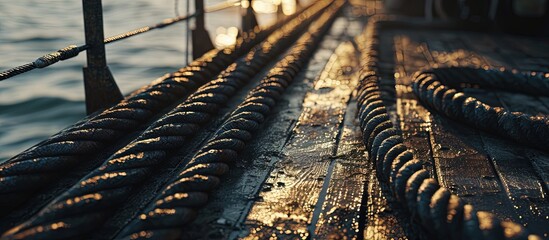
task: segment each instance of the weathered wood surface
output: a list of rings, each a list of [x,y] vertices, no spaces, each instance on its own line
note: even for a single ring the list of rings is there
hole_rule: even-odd
[[[461,66],[511,68],[526,71],[548,71],[549,61],[545,45],[531,39],[466,32],[432,32],[426,31],[412,32],[404,30],[393,29],[380,33],[394,36],[393,46],[384,46],[386,52],[394,49],[395,54],[396,108],[407,146],[411,147],[419,157],[429,156],[434,162],[434,173],[440,183],[479,209],[493,212],[500,217],[522,223],[532,231],[543,236],[547,236],[549,223],[549,204],[547,200],[547,180],[549,173],[547,166],[548,153],[536,150],[469,127],[430,112],[420,104],[409,87],[414,72],[434,67]],[[534,97],[511,93],[497,92],[490,95],[490,90],[475,89],[467,92],[493,105],[506,107],[512,111],[523,111],[529,113],[549,113],[544,98]],[[527,48],[524,43],[531,43]]]
[[[351,43],[345,43],[338,47],[322,73],[314,83],[314,89],[308,93],[303,103],[303,111],[299,119],[290,139],[284,148],[282,158],[275,166],[269,177],[263,185],[263,190],[260,195],[261,200],[254,204],[248,216],[246,221],[250,229],[250,238],[264,238],[272,236],[278,236],[288,238],[306,238],[314,234],[315,227],[320,211],[314,211],[321,208],[326,196],[327,186],[330,180],[334,161],[336,157],[338,142],[347,104],[357,82],[355,75],[357,63],[356,51]]]
[[[373,239],[377,240],[386,239],[415,239],[414,237],[418,233],[414,233],[414,229],[409,218],[403,211],[385,185],[381,184],[378,180],[374,169],[370,168],[371,170],[368,177],[368,182],[366,190],[368,195],[365,201],[366,214],[365,218],[366,222],[364,229],[364,239]]]
[[[295,126],[304,109],[303,100],[308,92],[312,91],[329,92],[328,86],[315,90],[314,82],[322,72],[328,61],[340,43],[351,38],[351,32],[361,32],[366,20],[364,16],[353,16],[351,9],[346,9],[344,16],[335,21],[333,29],[324,38],[319,48],[304,71],[289,88],[283,96],[281,103],[275,108],[271,116],[264,125],[263,129],[257,133],[256,140],[241,154],[241,158],[231,171],[209,203],[201,212],[198,219],[186,229],[186,238],[234,238],[247,236],[250,232],[246,223],[247,215],[253,205],[258,201],[263,201],[262,195],[265,190],[279,187],[270,177],[277,174],[279,170],[273,170],[276,163],[284,159],[284,150],[291,138]],[[346,91],[351,91],[355,88],[349,86]],[[346,43],[347,48],[353,48],[350,43]],[[354,72],[356,68],[343,69]],[[338,172],[339,167],[334,167],[334,172]],[[356,50],[345,54],[356,54]],[[314,180],[323,186],[322,181]],[[360,214],[357,209],[356,215]],[[331,84],[337,83],[327,81]]]
[[[367,195],[363,186],[368,182],[368,175],[371,171],[367,159],[359,125],[355,117],[357,113],[356,102],[353,97],[348,105],[340,134],[341,134],[334,159],[330,163],[324,184],[325,190],[324,202],[321,209],[316,211],[321,211],[318,215],[318,220],[314,219],[313,222],[316,222],[316,228],[314,236],[319,239],[355,239],[361,234],[360,231],[363,226],[364,211],[367,211],[363,203],[364,199]]]
[[[288,89],[251,144],[243,152],[196,220],[186,228],[183,239],[279,239],[415,239],[418,235],[416,228],[391,195],[385,184],[378,181],[373,167],[366,156],[360,129],[356,117],[357,112],[354,92],[357,82],[358,52],[350,41],[351,36],[362,31],[366,18],[354,12],[373,14],[380,8],[379,1],[352,0],[356,5],[346,9],[344,16],[338,19],[305,70]],[[436,32],[392,29],[381,31],[379,62],[384,93],[394,93],[394,96],[383,96],[392,119],[403,133],[406,146],[413,151],[415,156],[423,160],[427,170],[444,186],[481,210],[491,211],[501,218],[522,223],[535,233],[547,238],[549,222],[549,204],[547,200],[549,185],[549,154],[469,127],[430,112],[416,98],[410,88],[411,78],[416,71],[433,67],[460,66],[504,67],[532,71],[549,71],[549,54],[547,45],[533,39],[479,33],[442,31]],[[172,159],[154,172],[155,177],[129,196],[127,203],[93,236],[100,238],[112,237],[121,226],[149,202],[181,162],[187,161],[255,84],[249,84],[219,112],[219,117],[210,124]],[[549,98],[478,89],[472,89],[467,92],[495,106],[502,106],[514,111],[549,114]],[[264,72],[250,82],[255,83],[265,76]]]
[[[269,175],[274,163],[280,160],[282,155],[282,150],[301,114],[303,100],[307,91],[311,88],[314,81],[320,73],[333,53],[334,48],[339,40],[339,36],[329,33],[322,42],[320,46],[301,75],[289,87],[282,99],[264,125],[263,130],[258,132],[254,141],[242,153],[241,158],[226,177],[222,184],[208,204],[201,212],[197,220],[187,228],[186,238],[190,239],[207,238],[235,238],[243,234],[241,229],[252,204],[256,201],[260,201],[259,194],[262,190],[262,184]]]

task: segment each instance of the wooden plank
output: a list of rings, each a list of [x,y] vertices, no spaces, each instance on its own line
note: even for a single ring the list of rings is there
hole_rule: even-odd
[[[460,196],[466,201],[474,205],[476,209],[493,212],[502,219],[508,218],[516,219],[517,215],[513,210],[512,205],[502,191],[502,187],[497,174],[494,170],[492,163],[485,153],[482,140],[479,135],[478,131],[469,127],[443,117],[438,114],[432,114],[430,138],[436,168],[437,178],[441,184]],[[427,44],[434,39],[439,39],[446,48],[434,52],[427,48],[423,49],[426,56],[430,55],[433,57],[427,57],[426,65],[439,67],[462,66],[480,67],[488,65],[487,58],[478,56],[490,53],[477,53],[468,46],[468,41],[463,41],[462,38],[467,38],[475,33],[462,34],[461,38],[457,37],[458,33],[454,33],[442,34],[427,33],[421,37]],[[494,43],[490,37],[485,37],[482,42],[488,47]]]
[[[528,224],[530,230],[541,235],[548,234],[544,228],[549,222],[545,217],[549,208],[543,199],[546,194],[543,189],[535,170],[524,153],[528,150],[516,146],[489,134],[460,125],[433,114],[431,124],[431,143],[436,163],[438,177],[442,184],[448,187],[466,200],[474,204],[477,209],[488,210],[503,218],[510,218],[515,221]],[[426,58],[430,66],[473,66],[478,67],[487,65],[491,67],[489,63],[477,62],[481,59],[470,53],[468,44],[455,44],[456,38],[443,34],[436,34],[447,43],[447,52],[443,54],[438,53],[438,57]],[[505,59],[504,66],[519,66],[518,59],[523,59],[527,57],[519,51],[501,44],[488,36],[488,42],[503,50],[487,53],[485,59],[494,58]],[[529,112],[538,111],[544,107],[536,98],[520,95],[509,95],[505,93],[505,100],[500,102],[522,106],[513,109]],[[433,39],[434,34],[430,34],[431,38],[425,37],[426,41]],[[525,105],[523,101],[530,101],[532,104]],[[462,35],[463,39],[474,34]],[[427,48],[425,55],[432,54]]]
[[[509,110],[517,112],[522,112],[527,113],[533,115],[545,115],[549,114],[549,110],[541,101],[538,97],[534,96],[514,93],[508,92],[497,92],[499,93],[493,97],[499,98]]]
[[[373,239],[377,240],[386,239],[419,239],[413,231],[414,227],[411,221],[406,214],[403,214],[396,201],[388,189],[378,181],[374,168],[368,177],[368,194],[366,216],[366,225],[364,229],[364,239]]]
[[[471,66],[481,61],[480,57],[471,58],[472,54],[463,49],[459,49],[455,51],[448,51],[447,39],[455,40],[453,36],[445,35],[441,37],[431,37],[428,33],[415,34],[414,38],[404,35],[395,37],[395,50],[403,53],[401,57],[396,56],[405,62],[400,63],[409,75],[403,72],[395,74],[397,84],[402,86],[397,86],[398,106],[405,143],[408,147],[420,153],[416,155],[423,159],[427,156],[432,159],[426,163],[434,163],[434,170],[428,165],[432,177],[436,176],[441,184],[482,210],[493,210],[501,208],[501,204],[506,204],[507,208],[511,208],[509,204],[499,200],[505,196],[501,194],[501,189],[497,180],[497,176],[485,154],[477,149],[481,142],[475,132],[453,122],[447,122],[436,114],[432,114],[418,102],[410,87],[412,74],[427,67],[437,67],[467,65]],[[437,51],[433,52],[428,48],[432,45],[437,46]],[[513,213],[504,212],[500,216],[507,217]],[[498,200],[500,206],[489,200]],[[409,65],[407,61],[415,61]],[[468,171],[474,167],[475,171]],[[436,43],[431,44],[434,39]],[[474,63],[470,59],[475,59]]]
[[[475,205],[476,209],[490,211],[502,218],[524,223],[532,222],[528,228],[543,236],[548,234],[544,231],[539,231],[542,226],[547,226],[547,204],[545,200],[549,167],[544,153],[530,149],[516,149],[508,143],[500,143],[500,139],[443,117],[429,112],[421,106],[410,89],[411,76],[416,72],[427,68],[456,66],[517,68],[533,64],[521,62],[526,58],[544,64],[545,58],[536,56],[536,48],[531,46],[527,47],[528,55],[521,48],[508,46],[510,41],[499,41],[492,35],[477,33],[444,32],[396,30],[392,29],[382,34],[394,34],[395,60],[394,75],[396,79],[397,105],[397,113],[407,146],[415,151],[417,156],[429,156],[435,160],[435,170],[430,173],[437,177],[441,184]],[[514,111],[537,112],[547,113],[547,104],[543,98],[511,94],[502,94],[506,100],[504,104],[517,104]],[[487,100],[490,104],[502,105],[498,98]],[[479,90],[472,95],[479,96],[486,96],[486,90]],[[505,37],[510,39],[514,41],[514,37]]]
[[[470,34],[466,37],[463,37],[462,40],[471,50],[479,54],[482,59],[483,59],[483,63],[478,66],[492,66],[496,68],[504,67],[508,67],[512,68],[516,66],[510,64],[503,56],[491,54],[494,52],[498,51],[498,46],[494,44],[494,41],[490,39],[490,37],[486,35],[476,34]]]
[[[398,35],[394,37],[394,44],[396,65],[400,67],[395,67],[395,77],[397,104],[397,113],[399,117],[400,125],[403,135],[404,143],[413,153],[416,158],[422,161],[431,175],[435,176],[435,170],[433,166],[434,161],[429,140],[430,122],[430,112],[422,106],[412,91],[410,86],[413,74],[420,68],[424,67],[426,61],[423,52],[424,46],[417,44],[409,37],[402,35]],[[407,64],[412,60],[413,64]]]
[[[549,226],[549,205],[545,198],[546,194],[543,188],[538,175],[533,167],[527,154],[525,153],[530,150],[514,143],[486,133],[481,133],[481,137],[484,142],[484,147],[491,159],[499,178],[502,182],[505,192],[513,205],[513,209],[518,213],[519,217],[513,220],[528,226],[529,230],[542,236],[549,234],[549,229],[546,227]]]
[[[338,41],[335,36],[327,35],[321,43],[317,52],[311,57],[310,62],[301,72],[285,92],[277,105],[266,120],[260,131],[253,136],[255,140],[250,143],[240,155],[240,159],[224,178],[220,186],[211,196],[208,203],[200,212],[196,220],[191,223],[185,230],[185,234],[181,239],[234,239],[247,235],[242,226],[253,203],[257,201],[261,201],[260,194],[263,182],[268,178],[274,163],[282,159],[282,152],[302,111],[302,104],[306,94],[313,86],[314,81],[321,72],[335,50],[332,46],[334,41]],[[269,69],[259,75],[264,76]]]
[[[540,151],[533,149],[530,151],[525,153],[525,154],[531,161],[533,167],[537,173],[540,178],[540,182],[542,186],[542,187],[546,192],[549,188],[549,155],[545,152]]]
[[[349,98],[357,83],[355,75],[357,60],[355,55],[356,51],[351,43],[343,43],[336,50],[322,74],[315,82],[313,91],[308,93],[303,103],[303,111],[288,143],[283,150],[283,159],[275,164],[274,168],[269,177],[263,185],[263,190],[259,196],[262,200],[255,203],[246,219],[246,224],[249,229],[249,235],[244,239],[265,238],[307,238],[314,232],[316,223],[312,222],[315,218],[315,209],[322,207],[328,179],[329,167],[336,155],[337,142]]]
[[[547,177],[547,171],[537,171],[532,164],[545,160],[539,156],[535,157],[528,153],[533,150],[529,147],[484,132],[480,132],[484,147],[491,160],[498,175],[502,182],[505,191],[519,217],[515,221],[527,225],[529,230],[541,236],[549,234],[547,227],[549,223],[549,204],[545,199],[547,189],[547,185],[542,179]],[[498,92],[488,92],[480,100],[484,101],[485,98],[497,99],[502,102],[505,107],[511,111],[526,111],[547,112],[544,106],[539,103],[538,99],[524,95],[520,95]],[[538,154],[549,158],[549,154],[540,152]],[[523,100],[530,101],[528,104]],[[545,174],[545,176],[539,174]]]
[[[545,40],[514,36],[504,36],[497,42],[503,48],[511,50],[515,57],[511,56],[506,57],[512,57],[518,60],[517,63],[517,68],[523,71],[532,71],[549,72],[549,52],[545,50],[549,48],[549,42]]]
[[[440,183],[454,193],[458,195],[468,202],[474,205],[476,209],[494,212],[500,217],[507,218],[514,216],[511,205],[504,199],[506,198],[501,189],[497,174],[493,169],[491,163],[482,149],[482,141],[480,141],[478,134],[475,130],[451,121],[440,116],[433,116],[432,130],[430,138],[435,158],[435,164],[437,171],[437,177]]]
[[[321,239],[357,239],[360,234],[360,224],[362,220],[361,211],[363,201],[364,189],[367,182],[368,174],[371,170],[368,166],[367,155],[365,147],[362,141],[362,137],[358,120],[354,117],[357,113],[356,100],[354,97],[348,106],[340,140],[339,141],[336,157],[332,162],[332,174],[327,176],[329,179],[329,184],[323,205],[316,226],[314,238]]]
[[[367,167],[368,173],[365,177],[366,184],[366,191],[362,200],[365,214],[359,223],[364,222],[362,234],[357,236],[366,239],[413,239],[417,238],[416,234],[412,231],[416,228],[411,225],[411,221],[406,213],[404,213],[388,189],[386,185],[380,183],[376,176],[375,170],[370,162]],[[404,121],[399,116],[398,111],[407,110],[418,110],[414,107],[400,108],[396,101],[403,100],[395,97],[397,92],[404,94],[411,94],[411,88],[404,91],[397,89],[405,85],[395,85],[394,76],[406,75],[404,66],[400,65],[395,65],[395,59],[404,57],[403,52],[395,52],[392,45],[393,39],[393,34],[382,34],[380,41],[382,44],[380,49],[378,62],[381,71],[380,78],[381,90],[390,94],[382,96],[391,119],[396,126],[401,126],[397,123]],[[416,145],[413,141],[423,141],[427,147],[425,150],[429,155],[428,139],[420,134],[406,134],[407,144]],[[401,125],[406,130],[407,127],[424,124],[422,119],[418,119],[420,122],[408,121],[409,124]],[[360,139],[360,133],[356,132],[359,141]],[[423,154],[419,149],[416,153]],[[406,102],[412,104],[414,104],[418,102]],[[414,114],[417,116],[424,116],[420,114]],[[341,239],[340,235],[335,237]]]
[[[541,236],[549,235],[547,227],[549,223],[549,204],[545,199],[548,189],[547,180],[549,176],[549,169],[547,165],[548,154],[508,140],[480,131],[480,135],[484,143],[484,147],[492,162],[505,191],[519,217],[514,220],[527,226],[529,230]],[[518,111],[536,115],[549,113],[549,108],[543,103],[542,98],[521,94],[497,91],[477,96],[480,100],[495,99],[501,102],[501,106],[511,111]],[[513,49],[514,59],[521,59],[518,64],[519,70],[536,70],[537,66],[523,60],[540,57],[542,61],[543,48],[535,49],[541,45],[532,44],[530,47],[510,46],[517,42],[515,37],[506,37],[504,41],[497,42],[501,48]],[[533,66],[533,69],[524,68]]]

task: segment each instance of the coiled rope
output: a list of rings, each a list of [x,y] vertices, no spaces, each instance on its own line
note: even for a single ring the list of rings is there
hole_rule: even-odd
[[[323,15],[310,27],[308,32],[299,39],[286,55],[249,94],[208,142],[199,150],[185,167],[165,186],[161,192],[142,213],[137,216],[132,223],[121,232],[119,239],[137,239],[141,238],[154,239],[176,239],[180,237],[183,227],[193,220],[199,208],[206,204],[210,192],[221,183],[220,177],[229,171],[229,164],[235,161],[238,154],[252,138],[253,132],[257,130],[285,90],[309,59],[320,40],[343,3],[339,1],[325,11]]]
[[[391,191],[396,197],[399,203],[404,206],[431,237],[441,239],[541,239],[537,236],[530,235],[526,229],[520,225],[509,221],[501,221],[491,213],[476,211],[472,205],[467,204],[456,195],[451,193],[447,188],[440,186],[434,178],[425,170],[423,165],[403,143],[401,132],[393,126],[382,99],[383,92],[379,84],[380,79],[378,62],[379,44],[379,38],[378,34],[380,25],[392,19],[386,16],[376,16],[371,18],[365,31],[357,40],[362,56],[363,65],[361,71],[357,97],[359,111],[358,116],[363,134],[363,139],[376,169],[377,176],[380,181],[388,183]]]
[[[511,112],[501,107],[493,107],[463,92],[462,85],[505,90],[524,93],[537,96],[549,96],[549,79],[543,74],[530,73],[516,74],[507,70],[464,68],[439,68],[419,73],[415,76],[412,86],[414,92],[422,102],[439,113],[451,118],[468,124],[479,129],[488,131],[531,146],[535,146],[546,152],[549,148],[549,116],[534,116],[520,112]]]
[[[89,48],[89,46],[85,45],[75,46],[77,45],[71,45],[52,53],[47,54],[39,58],[32,62],[0,72],[0,81],[10,78],[37,68],[44,68],[60,61],[72,58],[76,56],[81,52]],[[195,17],[196,15],[215,12],[240,5],[240,1],[234,0],[232,1],[228,1],[206,8],[203,13],[199,12],[182,16],[179,15],[175,17],[166,19],[156,24],[135,29],[128,32],[109,37],[104,39],[104,44],[108,44],[138,35],[153,30],[163,28],[188,19]]]
[[[202,57],[194,61],[188,66],[172,74],[168,74],[157,80],[151,85],[138,90],[120,103],[106,110],[98,115],[85,120],[55,135],[43,142],[6,161],[0,165],[0,216],[4,215],[18,206],[35,193],[35,190],[48,185],[77,165],[91,160],[95,155],[133,131],[146,122],[156,114],[177,100],[186,98],[195,90],[207,82],[266,37],[286,21],[282,21],[266,29],[246,33],[237,41],[237,45],[221,50],[213,50]]]
[[[186,100],[160,119],[149,126],[139,137],[107,159],[104,164],[93,171],[60,196],[55,199],[33,217],[27,221],[5,233],[2,238],[10,239],[31,238],[81,238],[94,229],[99,227],[112,214],[112,210],[125,201],[132,190],[150,176],[154,168],[168,158],[170,154],[185,144],[185,140],[199,130],[203,124],[213,117],[221,106],[241,87],[297,38],[298,34],[330,3],[323,1],[314,5],[309,9],[274,32],[261,44],[257,46],[243,59],[232,65],[215,80],[201,87]]]

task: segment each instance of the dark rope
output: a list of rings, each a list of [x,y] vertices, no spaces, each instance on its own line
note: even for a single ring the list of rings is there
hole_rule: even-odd
[[[401,132],[392,125],[381,95],[390,94],[380,87],[379,81],[380,77],[378,61],[379,45],[379,27],[385,22],[391,22],[391,18],[384,16],[376,16],[370,19],[365,31],[357,40],[357,44],[362,54],[363,65],[361,71],[357,95],[357,99],[359,111],[358,116],[363,134],[364,143],[367,147],[371,160],[374,164],[377,176],[380,181],[387,183],[400,204],[404,206],[431,237],[443,239],[541,239],[537,236],[530,235],[524,227],[510,221],[501,221],[491,213],[477,211],[470,205],[463,202],[460,198],[438,183],[424,168],[422,161],[415,158],[410,150],[404,145]]]
[[[31,63],[29,63],[10,69],[0,72],[0,81],[7,79],[12,77],[32,70],[38,68],[43,68],[63,60],[69,59],[76,56],[81,52],[87,49],[88,45],[75,46],[74,44],[67,47],[41,57]],[[149,31],[166,27],[182,21],[184,21],[194,17],[198,14],[204,14],[202,13],[193,13],[193,14],[165,19],[161,22],[154,25],[142,27],[128,32],[109,37],[104,40],[104,43],[107,44],[115,42],[141,34]],[[237,6],[236,1],[230,1],[217,4],[209,7],[204,10],[205,13],[210,13],[226,9]]]
[[[237,154],[251,141],[253,132],[258,129],[285,90],[309,59],[324,33],[329,27],[334,18],[337,11],[341,6],[343,2],[339,1],[335,5],[324,11],[324,15],[310,27],[308,33],[302,36],[281,61],[277,63],[263,80],[249,93],[247,97],[236,109],[207,143],[199,150],[185,167],[161,190],[161,194],[156,197],[142,213],[137,215],[133,222],[120,233],[120,239],[136,239],[140,238],[167,239],[175,239],[180,238],[183,227],[193,220],[199,208],[206,204],[210,192],[219,185],[221,176],[229,170],[229,165],[237,158]]]
[[[292,43],[314,18],[320,14],[322,7],[327,3],[319,3],[309,10],[303,13],[278,29],[261,44],[255,47],[245,58],[230,66],[221,74],[217,80],[212,81],[201,87],[191,95],[181,104],[152,124],[136,139],[107,159],[104,164],[92,171],[79,182],[51,202],[31,219],[5,233],[4,238],[56,238],[60,235],[72,238],[78,238],[101,226],[102,222],[110,216],[113,208],[123,203],[134,188],[148,178],[153,170],[184,144],[186,139],[200,130],[202,126],[215,116],[218,110],[222,106],[247,82],[272,60],[287,48]],[[51,229],[47,227],[58,222],[72,223],[62,228]]]
[[[413,91],[422,102],[439,113],[456,120],[464,122],[473,127],[506,137],[513,140],[547,151],[549,147],[549,118],[545,116],[534,116],[520,112],[512,112],[500,107],[493,107],[463,92],[461,85],[478,85],[483,88],[502,89],[515,92],[521,92],[532,95],[543,96],[549,96],[549,79],[542,74],[529,73],[515,74],[510,71],[491,70],[468,68],[439,68],[417,74],[412,84]]]
[[[89,119],[83,121],[55,135],[43,142],[1,164],[0,169],[0,215],[4,215],[23,203],[27,199],[34,194],[36,190],[51,183],[71,169],[78,165],[91,160],[96,154],[133,131],[163,109],[177,100],[184,99],[200,86],[206,83],[222,70],[253,47],[285,22],[280,22],[267,29],[248,34],[238,39],[237,45],[219,51],[213,50],[175,73],[169,74],[157,80],[153,84],[135,92],[122,102]]]

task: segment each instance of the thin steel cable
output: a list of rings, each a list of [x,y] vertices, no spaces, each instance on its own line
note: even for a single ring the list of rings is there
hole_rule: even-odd
[[[44,55],[33,62],[29,63],[0,72],[0,81],[5,80],[18,75],[32,70],[38,68],[44,68],[57,62],[75,57],[81,52],[89,48],[87,45],[82,45],[78,46],[72,45],[52,53]],[[194,17],[198,14],[203,14],[201,13],[194,13],[192,14],[186,14],[184,17],[179,15],[173,18],[169,18],[165,19],[161,22],[154,25],[146,26],[139,28],[103,39],[105,44],[109,44],[154,30],[166,27],[176,23],[188,20]],[[234,7],[240,4],[236,1],[228,1],[208,7],[203,11],[206,13],[212,13]],[[63,58],[61,55],[67,56]]]

